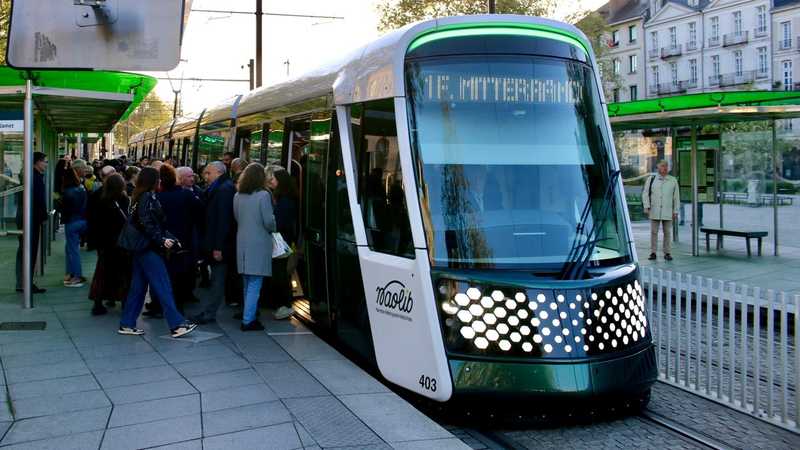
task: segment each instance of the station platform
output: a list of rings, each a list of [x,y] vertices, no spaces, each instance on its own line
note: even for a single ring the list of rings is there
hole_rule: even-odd
[[[262,313],[267,331],[242,333],[231,309],[224,306],[215,325],[204,325],[184,339],[170,339],[164,319],[139,319],[139,326],[147,331],[143,337],[118,335],[119,306],[100,318],[90,316],[91,302],[87,300],[88,286],[79,289],[62,287],[63,243],[54,242],[45,277],[37,277],[36,284],[49,290],[34,297],[34,310],[21,310],[19,294],[9,292],[14,285],[13,254],[17,238],[0,241],[0,287],[0,322],[47,322],[43,331],[0,331],[0,389],[4,394],[0,400],[0,449],[137,449],[142,448],[205,449],[319,449],[324,448],[393,449],[466,449],[470,448],[324,342],[297,320],[273,321],[267,310]],[[93,253],[81,251],[85,273],[90,278],[95,260]]]

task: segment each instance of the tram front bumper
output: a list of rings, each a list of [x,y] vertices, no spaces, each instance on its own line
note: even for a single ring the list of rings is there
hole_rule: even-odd
[[[522,363],[450,359],[450,367],[453,378],[455,398],[483,397],[488,400],[555,399],[578,402],[606,397],[631,397],[645,392],[657,379],[657,370],[654,347],[651,343],[644,348],[612,359],[573,361]]]

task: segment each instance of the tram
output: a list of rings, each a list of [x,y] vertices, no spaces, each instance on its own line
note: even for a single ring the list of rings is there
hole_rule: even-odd
[[[473,398],[588,400],[603,398],[647,398],[656,377],[656,364],[629,219],[596,62],[588,39],[572,25],[532,17],[505,15],[446,17],[409,25],[372,42],[332,64],[285,83],[253,91],[205,111],[198,119],[163,125],[170,133],[149,130],[131,146],[131,156],[154,156],[161,138],[169,156],[198,169],[230,150],[249,160],[285,166],[300,185],[301,263],[295,278],[303,291],[295,306],[304,317],[374,364],[388,381],[439,403]]]

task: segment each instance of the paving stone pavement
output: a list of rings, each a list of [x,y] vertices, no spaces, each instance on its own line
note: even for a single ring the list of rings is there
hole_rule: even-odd
[[[19,295],[1,289],[12,284],[13,268],[2,255],[11,249],[6,238],[0,238],[0,321],[47,321],[44,331],[1,331],[0,339],[0,449],[119,449],[160,448],[183,449],[311,449],[334,448],[467,449],[466,445],[343,356],[295,320],[276,322],[265,309],[263,316],[267,332],[242,333],[231,309],[224,306],[215,325],[202,326],[204,341],[164,339],[168,331],[163,320],[140,319],[139,326],[147,332],[142,337],[117,335],[119,308],[102,317],[90,316],[91,303],[85,299],[89,288],[70,289],[59,286],[64,250],[54,243],[47,274],[36,281],[49,292],[35,296],[35,309],[22,310]],[[82,252],[85,273],[92,274],[94,255]]]

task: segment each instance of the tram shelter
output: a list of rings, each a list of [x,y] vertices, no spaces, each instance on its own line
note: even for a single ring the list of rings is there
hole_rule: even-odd
[[[682,212],[685,201],[690,208],[692,255],[699,256],[699,239],[703,204],[716,204],[719,212],[717,228],[725,228],[724,205],[771,206],[771,237],[774,256],[779,255],[779,209],[798,200],[793,194],[800,192],[800,130],[792,129],[790,119],[800,118],[800,91],[730,91],[691,94],[608,104],[608,112],[614,134],[629,205],[635,202],[637,185],[640,193],[645,179],[654,171],[657,160],[666,159],[672,162],[673,174],[677,176],[681,188]],[[679,237],[677,222],[673,230],[676,241]],[[745,149],[741,156],[734,152],[741,147]]]
[[[23,236],[23,243],[30,245],[23,230],[15,229],[17,208],[24,208],[23,217],[29,217],[29,202],[24,201],[32,179],[31,168],[25,167],[25,162],[32,160],[32,151],[26,155],[26,148],[45,153],[51,162],[50,168],[45,175],[48,212],[53,210],[54,172],[55,163],[66,147],[59,144],[73,133],[109,133],[117,122],[124,119],[139,106],[157,82],[153,77],[133,73],[98,71],[23,71],[0,66],[0,210],[1,216],[0,236]],[[38,268],[42,274],[50,249],[51,238],[56,225],[51,217],[44,225],[38,251]],[[32,307],[29,279],[23,281],[24,290],[23,307]]]

